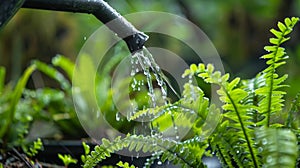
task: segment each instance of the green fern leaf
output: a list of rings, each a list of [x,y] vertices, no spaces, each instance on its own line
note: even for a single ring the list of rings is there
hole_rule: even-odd
[[[129,163],[128,162],[124,162],[124,163],[121,161],[120,160],[117,164],[117,166],[121,167],[122,168],[135,168],[135,166],[133,165],[129,165]]]
[[[247,110],[252,106],[242,103],[244,99],[248,96],[248,92],[242,89],[237,87],[240,82],[240,78],[236,78],[230,82],[228,80],[230,75],[226,74],[223,77],[219,71],[214,72],[214,67],[209,63],[205,69],[205,65],[200,64],[197,70],[193,69],[188,72],[185,72],[184,76],[191,75],[196,75],[202,78],[206,83],[216,84],[220,86],[220,88],[217,92],[220,96],[220,100],[225,104],[221,107],[226,111],[223,115],[224,119],[230,120],[225,136],[228,137],[228,141],[231,146],[225,149],[231,149],[232,155],[237,155],[236,160],[237,163],[242,163],[246,166],[255,167],[259,167],[259,160],[257,155],[257,151],[254,146],[255,143],[252,138],[254,133],[252,129],[250,129],[250,125],[253,125],[254,123],[250,121],[250,117],[247,114]],[[191,67],[196,67],[192,65]],[[215,142],[218,143],[218,141]]]
[[[269,66],[263,71],[263,75],[265,78],[266,83],[264,87],[259,88],[254,92],[258,95],[263,96],[263,99],[259,102],[258,107],[258,112],[266,116],[266,119],[262,123],[270,127],[270,121],[271,115],[282,110],[283,104],[283,95],[286,93],[277,89],[287,86],[282,84],[288,76],[286,75],[280,77],[276,73],[276,69],[287,62],[283,61],[288,58],[286,55],[285,50],[281,45],[289,39],[289,37],[284,37],[291,32],[296,23],[298,22],[299,18],[292,17],[294,18],[286,18],[284,23],[278,22],[278,29],[280,30],[270,29],[271,33],[275,35],[275,38],[270,38],[270,43],[274,45],[270,46],[266,46],[264,49],[269,53],[260,57],[267,60],[266,64]]]
[[[94,167],[98,163],[110,156],[110,152],[111,153],[122,150],[122,149],[127,148],[131,151],[135,150],[137,148],[141,149],[143,146],[143,152],[158,153],[163,153],[162,156],[164,159],[169,161],[175,164],[177,163],[185,167],[203,167],[202,163],[201,158],[197,158],[193,157],[194,153],[189,152],[189,148],[188,147],[190,143],[186,142],[186,143],[177,142],[169,139],[164,139],[160,137],[151,136],[133,135],[127,135],[125,138],[121,139],[121,137],[117,137],[114,141],[102,140],[102,144],[95,147],[93,151],[87,156],[83,167],[88,168]],[[206,147],[202,148],[203,152]],[[145,145],[148,148],[144,148]]]
[[[297,144],[297,140],[295,135],[292,131],[285,129],[266,128],[262,127],[264,128],[259,129],[255,132],[257,140],[259,145],[262,150],[261,155],[263,158],[263,167],[269,168],[277,167],[284,168],[288,168],[295,167],[296,163],[298,149]]]

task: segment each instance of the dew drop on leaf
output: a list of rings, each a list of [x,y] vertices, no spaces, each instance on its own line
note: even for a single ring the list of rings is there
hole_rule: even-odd
[[[262,138],[262,145],[266,145],[268,142],[266,141],[268,140],[264,138],[263,140]]]

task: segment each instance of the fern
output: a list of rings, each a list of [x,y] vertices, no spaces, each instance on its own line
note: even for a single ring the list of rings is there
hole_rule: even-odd
[[[249,125],[253,125],[253,121],[252,123],[247,115],[247,109],[251,109],[251,105],[246,104],[242,104],[242,100],[246,98],[249,94],[244,90],[237,87],[240,81],[240,78],[236,78],[229,82],[229,74],[221,75],[220,71],[214,71],[214,65],[208,64],[206,68],[204,64],[199,64],[199,67],[192,63],[190,69],[186,70],[183,76],[192,75],[196,75],[202,78],[205,82],[213,84],[217,84],[220,88],[217,92],[220,96],[220,100],[225,104],[221,107],[226,111],[222,116],[230,121],[228,127],[225,133],[231,136],[226,135],[226,137],[230,137],[230,144],[234,144],[236,145],[229,148],[235,148],[235,152],[238,152],[238,158],[234,158],[245,165],[243,166],[259,167],[259,163],[256,148],[255,150],[253,139],[251,138],[253,134],[253,130],[249,128]],[[231,153],[232,155],[236,155],[236,153]]]
[[[34,141],[32,145],[28,148],[23,148],[24,151],[28,156],[33,157],[38,154],[38,151],[43,149],[43,144],[40,138],[39,138],[35,141]]]
[[[288,117],[285,124],[286,127],[294,129],[298,129],[300,126],[300,116],[299,112],[300,108],[300,93],[298,93],[292,103],[292,106],[288,113]]]
[[[154,153],[153,153],[150,158],[147,158],[145,163],[144,164],[143,168],[150,168],[151,166],[151,164],[152,166],[159,157],[160,159],[161,154],[162,156],[163,151],[158,152]]]
[[[300,93],[298,93],[292,103],[291,109],[289,110],[287,120],[286,118],[285,127],[286,127],[292,130],[295,134],[297,138],[298,142],[298,151],[300,151],[300,117],[299,111],[300,105]],[[299,155],[297,161],[297,167],[299,167],[300,165],[300,153],[297,155]]]
[[[117,167],[118,166],[122,168],[135,168],[135,166],[133,165],[129,165],[129,163],[128,162],[122,163],[124,162],[120,161],[117,163]]]
[[[184,144],[172,140],[151,136],[145,136],[129,135],[124,138],[118,137],[113,141],[110,142],[106,139],[102,139],[102,144],[95,147],[94,151],[90,152],[92,153],[86,157],[85,163],[83,167],[88,168],[95,166],[99,162],[108,157],[110,157],[110,154],[114,152],[119,151],[127,147],[129,151],[141,151],[144,153],[148,152],[152,153],[164,151],[161,157],[162,162],[167,160],[173,163],[182,165],[182,167],[204,167],[200,158],[195,158],[194,153],[190,153],[188,148],[184,148]]]
[[[256,132],[256,136],[260,147],[262,152],[263,160],[263,167],[269,168],[277,167],[284,168],[288,168],[295,167],[296,163],[298,149],[297,145],[297,141],[296,137],[292,131],[286,129],[266,128],[262,127],[262,128],[257,130]]]
[[[265,76],[259,73],[255,78],[247,80],[243,80],[241,83],[241,88],[245,88],[243,89],[248,92],[248,96],[244,99],[243,100],[242,104],[247,104],[252,106],[253,107],[247,110],[247,115],[251,117],[250,121],[251,120],[254,124],[253,127],[256,127],[261,126],[261,122],[265,119],[265,116],[260,113],[258,107],[263,98],[263,96],[259,95],[256,94],[255,91],[260,88],[265,86],[266,85]]]
[[[278,89],[287,86],[282,84],[286,79],[287,75],[280,76],[276,73],[276,69],[287,62],[283,61],[288,58],[283,47],[280,47],[283,43],[290,39],[287,35],[291,33],[294,26],[298,22],[299,18],[292,17],[291,19],[287,18],[284,21],[284,23],[278,22],[278,26],[279,30],[271,29],[271,31],[275,36],[275,38],[270,38],[270,43],[274,45],[270,46],[266,46],[264,49],[269,53],[260,57],[267,60],[266,64],[269,66],[263,71],[263,75],[265,76],[266,84],[265,86],[260,88],[255,91],[255,93],[264,97],[262,101],[258,105],[258,109],[260,113],[266,115],[266,120],[263,120],[265,125],[269,127],[271,123],[271,115],[276,113],[282,110],[283,104],[283,95],[287,93]]]
[[[141,110],[133,114],[130,118],[130,120],[134,120],[138,118],[146,115],[159,116],[151,122],[153,126],[159,125],[159,131],[162,132],[167,129],[174,126],[174,125],[189,128],[193,127],[193,131],[199,135],[204,133],[202,128],[206,121],[207,115],[210,111],[215,111],[215,108],[209,106],[209,99],[204,96],[204,92],[200,88],[189,83],[185,83],[182,98],[178,101],[172,104],[168,104],[163,106],[158,106],[154,108],[150,108],[143,110]]]
[[[284,64],[287,57],[284,48],[280,46],[289,39],[289,35],[299,18],[286,18],[283,23],[279,22],[278,25],[279,30],[271,29],[275,37],[270,39],[271,46],[264,47],[269,53],[261,57],[266,60],[268,67],[260,73],[255,78],[248,80],[242,80],[238,77],[231,80],[229,74],[222,75],[220,71],[215,71],[213,65],[209,64],[206,67],[203,63],[198,65],[193,64],[184,72],[183,77],[196,75],[201,78],[207,83],[219,86],[217,92],[221,101],[223,102],[222,108],[223,112],[220,117],[215,116],[220,110],[206,98],[203,91],[198,86],[194,86],[190,83],[185,84],[181,99],[174,103],[141,110],[129,116],[130,121],[148,115],[157,117],[148,126],[159,132],[151,136],[133,135],[128,135],[124,138],[118,137],[112,141],[105,139],[102,140],[102,144],[95,147],[94,151],[85,157],[84,167],[92,167],[108,157],[114,152],[125,149],[132,151],[147,153],[152,153],[152,157],[147,160],[143,167],[149,167],[158,160],[160,163],[168,161],[174,164],[178,164],[184,167],[204,167],[201,159],[204,155],[208,155],[206,150],[209,145],[222,162],[224,167],[293,167],[297,165],[296,160],[300,158],[297,154],[299,147],[300,132],[298,126],[294,124],[293,117],[298,110],[299,102],[299,97],[297,97],[291,109],[285,126],[292,130],[273,128],[276,124],[271,125],[271,119],[272,115],[282,111],[285,92],[280,89],[286,86],[282,83],[286,80],[287,75],[281,76],[277,74],[277,68]],[[165,131],[174,131],[174,126],[189,127],[193,127],[193,132],[192,137],[186,137],[187,139],[179,142],[171,139],[163,138]],[[208,132],[207,127],[212,127],[210,122],[205,122],[210,118],[214,118],[214,122],[218,124],[216,128],[209,138],[203,138],[212,132]],[[123,163],[119,166],[123,166],[127,163]]]

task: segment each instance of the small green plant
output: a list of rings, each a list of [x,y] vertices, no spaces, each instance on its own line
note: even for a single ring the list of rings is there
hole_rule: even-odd
[[[120,161],[117,163],[117,167],[118,166],[122,168],[135,168],[135,166],[131,165],[130,167],[129,163],[125,162],[124,164],[122,161]]]
[[[73,163],[74,164],[78,163],[77,162],[77,160],[73,158],[72,157],[71,155],[67,154],[61,155],[63,154],[58,154],[59,160],[60,158],[66,168],[71,164]]]
[[[26,69],[16,84],[10,83],[5,84],[5,74],[6,76],[5,68],[0,67],[0,102],[1,106],[0,111],[0,155],[4,156],[4,160],[9,158],[5,158],[7,152],[13,149],[13,150],[22,149],[21,153],[25,153],[27,157],[31,158],[35,156],[42,147],[42,142],[40,138],[44,138],[42,137],[38,138],[39,132],[30,132],[31,127],[36,120],[47,124],[53,122],[60,126],[60,129],[72,135],[82,135],[79,130],[83,130],[77,118],[70,94],[71,86],[67,79],[56,69],[51,66],[38,61],[35,61]],[[53,79],[58,81],[61,86],[62,90],[58,89],[43,88],[43,89],[32,90],[26,89],[26,84],[32,73],[37,70],[39,70]],[[67,61],[62,58],[59,60],[57,56],[56,64],[64,67]],[[37,141],[32,143],[32,139],[34,139],[38,137]],[[46,133],[41,135],[49,136]],[[43,130],[43,133],[48,131]]]
[[[33,144],[28,148],[30,149],[23,149],[26,154],[30,157],[35,157],[33,156],[37,155],[39,150],[42,150],[43,146],[43,144],[40,138],[37,139],[37,140],[33,142]]]
[[[223,105],[219,108],[209,100],[199,86],[195,86],[190,83],[185,84],[181,99],[174,103],[149,109],[145,109],[138,112],[131,116],[132,120],[145,115],[161,114],[149,124],[152,128],[161,133],[174,125],[174,118],[179,117],[186,122],[180,124],[184,126],[192,126],[194,133],[180,142],[158,136],[133,135],[129,134],[125,137],[118,137],[111,141],[102,138],[102,144],[95,147],[93,151],[85,158],[84,168],[89,168],[94,166],[99,162],[111,156],[111,153],[127,148],[129,151],[133,151],[147,153],[153,153],[152,157],[144,164],[144,167],[150,167],[157,159],[161,162],[168,162],[185,167],[201,168],[205,166],[201,158],[205,156],[211,156],[213,153],[217,155],[224,167],[252,167],[256,168],[263,167],[299,167],[300,131],[299,125],[297,125],[299,118],[296,119],[299,107],[299,95],[295,100],[288,108],[284,108],[284,95],[287,93],[282,89],[287,86],[284,82],[287,78],[287,74],[281,75],[277,74],[277,69],[284,64],[287,57],[285,50],[281,45],[289,39],[288,36],[292,31],[299,18],[286,18],[283,23],[278,21],[278,30],[271,29],[271,33],[276,37],[270,38],[271,45],[264,48],[268,53],[261,58],[266,59],[267,68],[258,74],[255,78],[247,80],[242,80],[237,77],[231,80],[229,74],[221,74],[221,72],[215,70],[212,64],[205,65],[201,64],[197,65],[193,64],[184,72],[183,77],[195,76],[201,79],[205,82],[219,87],[217,93]],[[212,114],[220,114],[220,118],[216,117],[218,125],[212,134],[207,138],[202,138],[206,133],[204,120]],[[281,122],[276,118],[280,117],[286,122]],[[205,151],[210,146],[212,151]]]
[[[28,80],[30,76],[36,68],[35,65],[31,65],[31,66],[27,68],[13,89],[10,85],[5,86],[4,82],[5,74],[5,69],[3,68],[0,69],[0,95],[1,93],[0,101],[2,108],[0,108],[0,139],[1,139],[0,143],[5,147],[8,145],[13,145],[18,143],[19,139],[23,139],[24,135],[27,133],[30,121],[32,120],[31,113],[25,113],[20,109],[18,109],[22,94]]]
[[[90,153],[90,146],[88,145],[84,142],[82,142],[82,143],[84,150],[84,155],[81,155],[81,160],[84,164],[86,160],[86,158]]]

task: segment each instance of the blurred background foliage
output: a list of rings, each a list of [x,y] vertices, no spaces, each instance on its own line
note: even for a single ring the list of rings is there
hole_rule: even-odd
[[[247,77],[252,77],[255,73],[261,69],[262,61],[258,61],[258,57],[263,54],[263,46],[268,44],[268,38],[272,35],[267,31],[275,25],[277,21],[289,16],[299,16],[300,0],[256,0],[252,1],[242,0],[229,0],[225,1],[219,0],[212,1],[202,0],[167,0],[163,1],[147,0],[126,1],[112,0],[107,1],[123,15],[135,12],[149,11],[160,11],[173,13],[185,17],[200,27],[205,32],[215,45],[224,62],[226,69],[236,74],[241,74]],[[86,14],[79,14],[38,10],[21,9],[6,26],[0,33],[0,64],[10,68],[8,70],[10,79],[16,79],[21,73],[31,59],[37,58],[43,61],[49,62],[53,56],[59,53],[65,55],[74,60],[83,44],[85,40],[102,24],[94,16]],[[289,45],[292,50],[290,53],[293,58],[292,62],[299,61],[296,57],[300,51],[297,45],[299,39],[293,38]],[[295,34],[300,34],[297,30]]]
[[[163,1],[147,0],[108,0],[108,3],[123,15],[129,14],[134,12],[153,11],[159,11],[173,13],[187,18],[201,28],[211,40],[220,54],[227,72],[231,72],[235,76],[240,76],[246,78],[254,77],[255,74],[264,68],[264,62],[258,58],[264,54],[263,47],[269,43],[268,40],[272,35],[268,30],[275,26],[277,21],[281,21],[288,16],[300,16],[300,0],[226,0],[228,1],[218,0],[211,1],[205,0],[167,0]],[[0,66],[6,67],[7,72],[6,81],[16,81],[26,67],[30,64],[31,60],[36,59],[49,63],[56,54],[62,54],[75,61],[77,55],[85,41],[88,37],[102,25],[94,16],[86,14],[59,12],[39,10],[24,9],[20,9],[17,13],[10,21],[0,32]],[[288,82],[293,87],[287,88],[292,98],[296,94],[300,80],[298,76],[300,72],[300,29],[298,25],[297,29],[292,35],[292,40],[287,44],[290,57],[284,73],[289,73],[290,77]],[[47,77],[35,71],[29,84],[29,88],[56,87],[58,84]],[[163,43],[160,40],[150,36],[151,45],[165,47],[171,50],[178,50],[177,46],[167,42]],[[181,55],[188,59],[191,54],[182,49]],[[198,60],[185,60],[190,63],[199,61]]]

